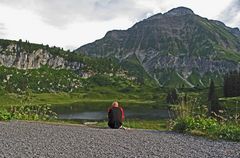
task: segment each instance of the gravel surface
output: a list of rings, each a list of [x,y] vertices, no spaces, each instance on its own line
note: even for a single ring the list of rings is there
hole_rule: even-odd
[[[240,143],[220,141],[213,141],[202,138],[179,134],[172,132],[164,132],[144,130],[122,130],[104,129],[92,128],[84,126],[47,124],[33,122],[14,121],[10,122],[0,122],[0,157],[21,157],[25,158],[30,157],[55,157],[59,158],[64,157],[80,157],[84,158],[99,157],[145,157],[169,157],[173,158],[182,157],[187,158],[191,157],[195,158],[206,157],[233,157],[240,158]]]

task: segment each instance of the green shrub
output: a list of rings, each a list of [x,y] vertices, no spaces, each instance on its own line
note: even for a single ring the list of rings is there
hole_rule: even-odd
[[[180,118],[173,121],[172,126],[171,125],[172,130],[183,133],[189,133],[193,134],[197,132],[194,131],[199,131],[196,133],[201,133],[201,135],[205,135],[212,138],[216,138],[234,141],[240,141],[240,126],[232,123],[230,122],[225,122],[221,123],[216,120],[217,119],[211,118],[198,118],[190,117],[186,117],[184,118]]]
[[[199,104],[194,104],[194,102],[185,102],[181,103],[181,102],[177,105],[172,105],[171,108],[173,111],[175,115],[175,117],[170,126],[170,130],[171,129],[178,132],[185,133],[189,133],[191,134],[205,136],[216,139],[222,139],[234,141],[240,141],[240,126],[238,123],[239,120],[234,120],[226,119],[219,115],[217,115],[214,117],[207,117],[207,110],[206,106],[198,105]]]
[[[9,113],[6,109],[2,109],[1,111],[0,109],[0,119],[1,121],[6,120],[11,120],[12,116],[10,112]]]
[[[216,133],[218,137],[222,139],[236,141],[240,141],[240,126],[235,125],[231,125],[232,124],[228,125],[224,125],[220,127],[218,132]]]
[[[12,114],[12,118],[14,119],[23,120],[49,120],[56,117],[56,113],[54,113],[51,109],[51,105],[47,104],[45,105],[36,105],[32,106],[32,105],[25,106],[15,107],[11,109]]]
[[[5,120],[10,120],[14,119],[21,120],[46,120],[55,119],[56,117],[56,113],[55,113],[51,110],[51,106],[47,104],[48,105],[37,105],[31,106],[33,105],[15,107],[11,107],[9,110],[5,109],[0,110],[0,120],[4,121]]]
[[[180,132],[182,133],[187,131],[188,130],[188,126],[187,121],[186,119],[177,119],[179,120],[174,121],[172,129],[175,131]]]

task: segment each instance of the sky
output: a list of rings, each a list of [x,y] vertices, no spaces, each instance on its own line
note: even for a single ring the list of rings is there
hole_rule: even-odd
[[[205,17],[209,19],[219,20],[223,22],[228,26],[233,27],[240,27],[240,0],[0,0],[0,39],[23,40],[27,40],[33,43],[48,44],[51,46],[55,46],[62,47],[67,50],[68,49],[73,50],[83,45],[104,37],[107,31],[117,29],[121,29],[121,30],[129,28],[137,22],[142,20],[154,14],[167,12],[169,10],[181,6],[187,7],[193,10],[195,14]]]

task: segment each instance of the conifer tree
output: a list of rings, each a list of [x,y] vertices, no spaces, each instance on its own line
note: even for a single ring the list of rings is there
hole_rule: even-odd
[[[226,97],[231,97],[240,96],[240,75],[239,71],[232,71],[225,75],[224,80],[224,85],[223,90],[225,98]]]
[[[178,95],[176,89],[171,90],[170,92],[168,92],[166,100],[167,103],[172,104],[176,104],[178,100]]]
[[[213,98],[215,94],[215,87],[214,82],[211,78],[210,86],[209,87],[208,100],[209,101],[211,101]]]
[[[219,114],[220,106],[218,98],[216,94],[215,89],[214,81],[212,79],[210,85],[209,89],[208,98],[209,103],[208,108],[209,115],[213,114],[211,113],[213,112],[217,114]]]

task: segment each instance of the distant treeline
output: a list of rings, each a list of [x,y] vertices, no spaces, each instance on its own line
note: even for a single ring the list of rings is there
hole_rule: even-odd
[[[225,75],[224,80],[224,96],[227,97],[231,97],[240,96],[240,72],[238,71],[232,71]]]

